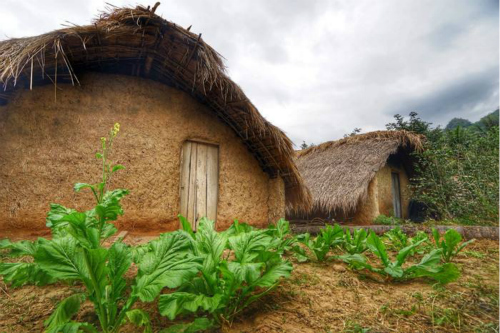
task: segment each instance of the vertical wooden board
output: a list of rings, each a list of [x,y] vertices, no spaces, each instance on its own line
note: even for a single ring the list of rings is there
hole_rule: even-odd
[[[197,220],[207,215],[207,149],[209,147],[205,144],[197,144],[197,153],[196,176],[196,211],[195,216]]]
[[[392,185],[393,205],[394,216],[398,218],[402,218],[401,209],[401,194],[400,187],[399,174],[395,173],[391,173]]]
[[[189,184],[190,168],[191,154],[191,150],[192,142],[186,141],[183,145],[182,151],[181,162],[181,170],[180,193],[180,214],[187,218],[188,212],[188,206]]]
[[[217,146],[209,146],[207,153],[207,218],[211,220],[216,221],[217,215],[218,191],[219,163],[219,158],[218,156],[219,150]]]
[[[195,229],[196,197],[196,176],[197,152],[197,148],[198,144],[194,142],[191,142],[191,152],[189,176],[188,194],[187,215],[186,217]]]

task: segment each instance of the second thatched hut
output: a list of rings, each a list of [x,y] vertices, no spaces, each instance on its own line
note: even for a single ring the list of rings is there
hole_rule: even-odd
[[[401,218],[408,218],[410,201],[409,180],[414,172],[414,162],[411,156],[411,152],[422,149],[422,136],[406,131],[378,131],[352,136],[336,141],[331,141],[300,151],[296,160],[298,168],[313,196],[313,208],[311,212],[301,211],[289,214],[289,219],[294,220],[310,221],[316,219],[352,224],[371,224],[375,218],[381,214]]]

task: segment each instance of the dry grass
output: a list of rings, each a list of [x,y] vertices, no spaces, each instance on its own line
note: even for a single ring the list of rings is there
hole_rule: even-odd
[[[357,135],[336,141],[327,142],[298,152],[297,163],[300,172],[313,196],[313,209],[325,211],[336,211],[346,213],[353,211],[359,203],[367,197],[369,184],[376,174],[387,162],[388,157],[392,154],[400,152],[406,156],[412,151],[423,149],[421,136],[407,131],[378,131],[365,134]]]
[[[463,272],[461,278],[456,282],[443,287],[434,286],[427,281],[419,280],[403,283],[384,283],[351,271],[343,264],[332,262],[325,264],[308,263],[302,264],[295,263],[292,276],[267,297],[250,308],[230,327],[225,327],[220,331],[233,333],[310,332],[472,332],[498,332],[498,304],[499,278],[498,243],[490,240],[481,240],[470,245],[455,261]],[[44,320],[48,317],[59,300],[79,289],[79,286],[47,286],[42,288],[27,286],[14,290],[0,283],[0,332],[41,332]],[[155,331],[169,325],[169,320],[158,315],[156,303],[138,305],[151,312]],[[79,320],[95,321],[91,304],[87,303],[79,313]],[[153,237],[136,237],[128,242],[141,243],[149,240]],[[131,326],[126,326],[123,331],[132,333],[137,330]]]
[[[151,9],[140,6],[133,8],[123,8],[111,7],[103,13],[90,25],[69,27],[34,37],[13,39],[0,42],[0,81],[5,89],[5,93],[0,93],[0,102],[6,102],[15,86],[23,85],[31,89],[36,84],[54,83],[54,97],[57,101],[57,82],[68,82],[79,85],[77,73],[84,71],[98,71],[146,77],[186,91],[202,103],[207,104],[218,118],[225,122],[236,132],[259,162],[262,168],[273,177],[280,175],[286,183],[288,209],[308,209],[311,203],[310,193],[305,186],[294,162],[295,153],[292,142],[281,130],[264,119],[239,86],[226,75],[222,57],[197,34],[165,20],[154,13],[157,5]]]

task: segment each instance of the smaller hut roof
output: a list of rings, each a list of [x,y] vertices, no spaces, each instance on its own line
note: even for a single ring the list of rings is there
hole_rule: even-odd
[[[308,148],[298,152],[296,162],[300,172],[312,194],[314,209],[330,211],[340,211],[346,213],[354,210],[360,201],[365,200],[368,193],[368,185],[378,172],[386,163],[390,155],[395,153],[400,149],[408,153],[414,150],[422,150],[423,136],[407,131],[377,131],[348,137],[340,140],[326,142],[316,146]]]

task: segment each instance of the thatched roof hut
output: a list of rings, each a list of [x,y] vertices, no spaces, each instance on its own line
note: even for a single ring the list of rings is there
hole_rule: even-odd
[[[385,213],[387,215],[393,210],[391,195],[391,167],[393,174],[398,172],[401,185],[406,185],[413,169],[410,154],[413,150],[422,150],[422,136],[406,131],[377,131],[348,137],[340,140],[327,142],[299,151],[296,162],[303,177],[313,196],[313,212],[308,214],[303,212],[302,216],[313,217],[318,214],[324,217],[330,216],[347,222],[368,223],[379,214]],[[368,212],[360,213],[367,204],[372,200],[371,196],[377,196],[376,202],[371,203]],[[388,190],[381,194],[381,187],[384,182],[388,186]],[[407,216],[406,207],[402,207],[402,217]],[[387,171],[389,175],[382,179],[382,171]],[[389,205],[382,204],[389,197]],[[378,186],[374,184],[378,177]],[[408,201],[406,197],[402,201]],[[404,191],[405,186],[401,186]]]
[[[29,117],[27,109],[39,107],[41,114],[47,109],[58,109],[59,114],[51,114],[51,121],[64,126],[59,119],[70,106],[83,101],[81,94],[108,94],[100,98],[116,98],[115,94],[122,95],[116,102],[127,101],[123,109],[145,111],[166,94],[175,94],[169,86],[186,93],[202,107],[202,113],[207,114],[226,126],[246,149],[269,179],[280,179],[284,187],[287,209],[307,209],[312,200],[295,165],[292,142],[281,130],[264,119],[239,86],[227,76],[221,56],[204,41],[201,36],[164,19],[154,13],[158,3],[152,9],[139,6],[135,8],[120,8],[112,7],[87,26],[72,26],[35,37],[12,39],[0,42],[0,82],[5,89],[0,94],[0,175],[5,191],[12,185],[10,194],[2,193],[0,207],[4,207],[0,217],[9,216],[13,222],[23,210],[16,206],[26,205],[33,208],[31,203],[20,203],[23,193],[15,194],[11,165],[14,156],[7,156],[7,148],[13,137],[24,131],[34,135],[35,131],[44,131],[41,123],[31,124],[31,129],[21,128],[27,124],[12,123],[14,115]],[[187,130],[188,123],[184,124],[185,134],[179,129],[183,140],[169,137],[180,145],[186,140],[197,139],[220,145],[230,137],[216,139],[209,134],[203,135]],[[107,116],[112,118],[107,122],[98,113],[99,123],[104,130],[111,122],[120,120],[120,106],[105,104],[115,110]],[[130,119],[129,131],[142,120],[150,125],[156,122],[157,118],[146,119],[142,114],[142,118]],[[171,89],[158,94],[158,99],[146,95],[160,89]],[[171,123],[165,126],[154,130],[171,131],[175,126]],[[280,211],[284,210],[285,198],[282,205],[266,203],[266,207],[277,205]],[[89,101],[85,108],[96,108],[97,101]],[[29,104],[25,99],[38,98],[38,103]],[[23,97],[41,90],[38,97]],[[85,110],[80,114],[73,114],[73,118],[84,117]],[[26,152],[17,162],[25,163]],[[51,186],[47,183],[39,182],[38,187]],[[149,79],[159,83],[144,83],[144,79]],[[126,131],[127,122],[123,120],[122,128]],[[82,128],[91,124],[78,122]],[[92,139],[87,136],[76,138],[82,140]],[[123,87],[113,87],[124,81]],[[274,197],[269,192],[261,196]],[[180,177],[177,170],[172,177]],[[69,84],[79,87],[71,90]],[[206,126],[219,126],[210,124],[204,120]],[[61,136],[65,129],[58,128]],[[146,144],[151,146],[151,141],[146,140]],[[249,219],[249,214],[241,214]],[[34,92],[23,93],[28,89]]]

